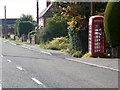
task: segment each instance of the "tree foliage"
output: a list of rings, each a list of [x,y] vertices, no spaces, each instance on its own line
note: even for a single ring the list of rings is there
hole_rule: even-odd
[[[81,45],[83,44],[82,41],[83,37],[80,37],[80,33],[83,33],[79,31],[83,31],[84,33],[84,31],[87,27],[87,19],[89,15],[88,12],[89,14],[89,9],[86,8],[90,7],[89,6],[89,4],[88,3],[78,2],[70,2],[66,3],[58,2],[60,3],[55,3],[56,6],[59,6],[59,11],[61,11],[57,13],[56,11],[55,14],[55,15],[62,16],[67,21],[68,27],[68,32],[70,43],[70,48],[72,52],[72,50],[75,51],[73,50],[78,51],[82,51],[83,54],[85,50],[83,51],[82,47],[83,48],[85,48],[81,46],[87,46],[87,44],[85,45]],[[85,41],[88,41],[86,40],[88,39],[84,38]],[[85,11],[86,9],[87,9],[87,11]],[[84,34],[84,35],[88,36],[85,34]]]
[[[15,21],[15,34],[16,36],[20,36],[19,31],[19,26],[20,20],[19,19]]]
[[[109,2],[107,5],[105,12],[104,21],[104,27],[106,28],[104,28],[106,35],[106,39],[107,37],[108,43],[109,41],[112,46],[120,46],[120,24],[119,26],[120,22],[120,2]]]
[[[60,2],[62,3],[58,3],[61,13],[59,14],[62,15],[64,17],[67,22],[68,26],[68,29],[75,28],[77,29],[75,30],[84,30],[87,25],[85,13],[86,13],[85,10],[87,8],[87,4],[78,2],[64,3]]]
[[[15,34],[20,37],[22,34],[27,35],[30,31],[34,30],[34,24],[33,19],[31,15],[26,15],[22,14],[22,15],[17,21],[16,19],[15,28]]]
[[[23,21],[19,23],[19,28],[18,26],[19,30],[19,34],[20,36],[24,34],[24,35],[28,35],[28,33],[32,31],[34,28],[34,24],[32,22],[28,21]]]
[[[90,7],[91,3],[89,2],[65,2],[67,3],[61,2],[54,2],[53,4],[55,8],[53,10],[54,14],[59,16],[63,16],[68,22],[70,20],[72,22],[76,22],[74,24],[81,22],[82,21],[78,21],[80,20],[83,18],[78,18],[78,16],[82,17],[87,19],[87,24],[90,16]],[[107,2],[93,2],[93,15],[99,15],[97,14],[101,15],[104,15],[105,8],[107,4]],[[71,19],[74,18],[75,18],[76,16],[76,19]],[[84,24],[83,25],[84,27]]]
[[[47,20],[47,24],[45,29],[40,31],[39,38],[40,36],[40,41],[41,43],[45,43],[51,40],[56,37],[66,36],[67,34],[67,25],[66,21],[62,18],[57,16],[52,17],[54,18],[50,18]]]
[[[28,15],[22,14],[20,18],[20,21],[29,21],[33,22],[33,17],[30,15]]]
[[[106,8],[105,12],[104,21],[104,29],[106,34],[107,42],[109,42],[111,47],[111,56],[115,58],[120,58],[120,24],[119,26],[120,22],[120,2],[113,2],[113,0],[109,0],[109,1]]]
[[[93,7],[94,8],[93,11],[95,12],[92,12],[96,15],[100,15],[104,16],[105,9],[107,4],[107,2],[94,2]]]

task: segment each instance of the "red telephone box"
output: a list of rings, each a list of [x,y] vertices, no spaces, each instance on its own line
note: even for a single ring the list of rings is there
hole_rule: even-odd
[[[89,32],[88,39],[89,37],[88,42],[88,49],[89,53],[93,55],[94,56],[103,56],[103,55],[105,52],[105,36],[103,28],[103,16],[97,16],[99,15],[95,16],[91,16],[89,19]]]

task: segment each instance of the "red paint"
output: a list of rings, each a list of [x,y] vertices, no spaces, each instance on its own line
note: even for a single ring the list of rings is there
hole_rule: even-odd
[[[88,39],[89,37],[88,42],[88,49],[89,53],[93,55],[94,56],[103,56],[105,52],[105,36],[103,28],[103,16],[97,16],[99,15],[95,16],[91,16],[89,19],[89,26]]]

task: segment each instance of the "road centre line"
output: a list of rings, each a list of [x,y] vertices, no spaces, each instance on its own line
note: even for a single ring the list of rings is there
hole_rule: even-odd
[[[7,59],[8,62],[11,62],[11,60]]]
[[[3,55],[0,56],[3,58]]]
[[[23,68],[18,66],[16,68],[20,70],[21,72],[23,69]]]
[[[45,88],[47,87],[41,82],[35,78],[32,78],[32,80],[38,84],[43,86]]]
[[[99,65],[86,62],[73,59],[69,58],[65,58],[65,59],[76,62],[82,63],[87,65],[94,66],[101,68],[107,69],[119,72],[120,70],[108,67]]]
[[[53,55],[49,52],[43,51],[41,51],[41,53],[48,54],[49,55]]]

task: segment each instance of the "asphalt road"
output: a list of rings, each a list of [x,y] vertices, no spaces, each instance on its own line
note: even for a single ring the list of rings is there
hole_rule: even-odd
[[[22,45],[17,45],[8,41],[2,41],[2,56],[1,54],[2,62],[2,87],[5,88],[118,88],[118,72],[101,68],[91,66],[80,63],[69,61],[64,58],[59,57],[52,55],[51,55],[48,53],[44,53],[44,49],[39,49],[42,51],[40,52],[34,50],[23,48]]]

